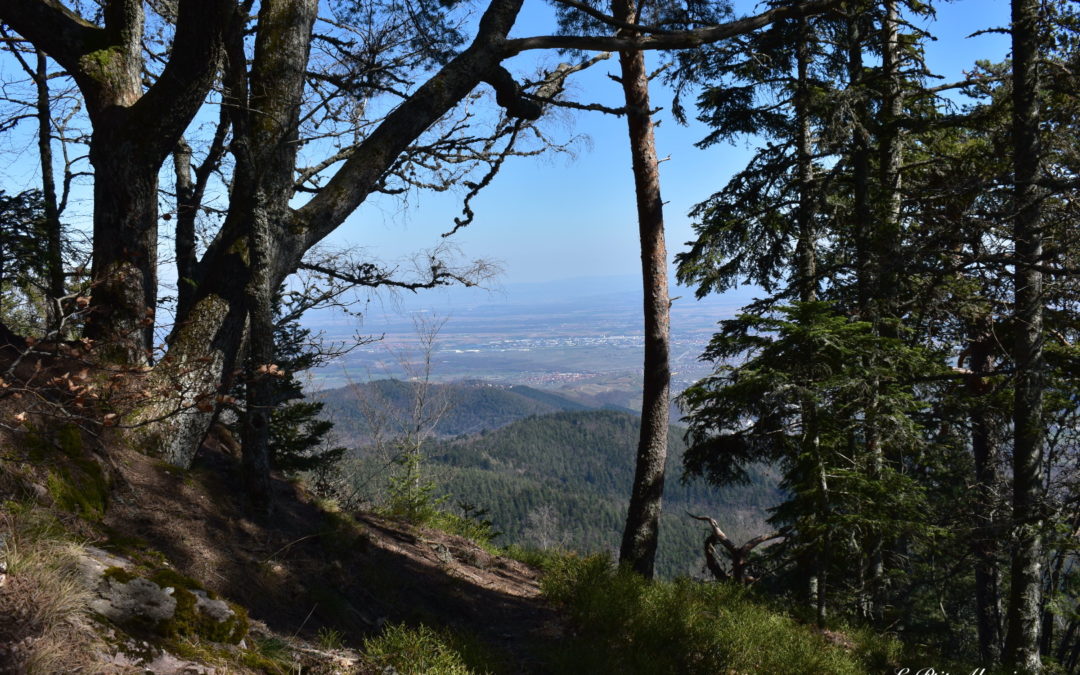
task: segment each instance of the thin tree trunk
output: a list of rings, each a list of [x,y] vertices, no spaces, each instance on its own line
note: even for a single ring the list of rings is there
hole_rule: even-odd
[[[1044,380],[1043,347],[1043,280],[1039,265],[1043,264],[1040,193],[1036,185],[1040,163],[1038,45],[1039,1],[1035,0],[1012,0],[1013,102],[1013,162],[1015,186],[1013,234],[1015,250],[1015,333],[1013,353],[1015,372],[1013,476],[1013,502],[1014,542],[1005,650],[1006,664],[1033,672],[1041,670],[1039,638],[1043,552],[1043,521],[1042,512],[1044,431],[1042,416]]]
[[[271,368],[274,356],[273,300],[276,289],[299,261],[293,253],[284,249],[292,239],[286,234],[290,223],[289,200],[294,191],[293,177],[298,143],[299,114],[304,88],[304,69],[295,66],[308,62],[313,23],[317,12],[317,1],[264,0],[259,11],[260,28],[255,47],[255,57],[244,91],[240,91],[239,55],[230,65],[234,72],[232,93],[241,103],[234,116],[236,172],[232,196],[250,204],[241,217],[246,226],[249,263],[245,292],[248,315],[247,402],[242,437],[244,480],[248,496],[255,508],[270,510],[270,417],[274,406]]]
[[[185,140],[181,138],[173,154],[176,185],[176,211],[175,248],[177,275],[177,300],[176,315],[181,321],[190,310],[195,294],[195,272],[197,259],[196,248],[196,218],[200,200],[197,199],[191,164],[192,150]]]
[[[798,129],[797,150],[798,196],[797,224],[798,228],[796,251],[796,281],[800,302],[811,302],[817,299],[817,288],[816,231],[814,225],[814,208],[812,148],[812,136],[810,118],[809,66],[810,62],[809,43],[810,39],[807,20],[804,16],[800,21],[799,43],[797,53],[797,86],[795,100],[795,109]]]
[[[864,319],[870,313],[872,269],[869,235],[872,225],[869,197],[870,155],[868,136],[867,102],[865,92],[858,91],[864,86],[863,63],[863,43],[862,17],[857,15],[848,19],[847,25],[848,59],[848,87],[857,91],[857,99],[854,104],[855,116],[852,132],[852,148],[853,202],[852,227],[856,250],[855,268],[857,288],[857,304],[860,315]]]
[[[817,301],[817,278],[816,229],[814,225],[815,206],[813,189],[812,136],[809,107],[810,103],[809,78],[810,55],[809,50],[810,35],[806,17],[800,20],[799,43],[797,53],[797,84],[795,100],[795,110],[798,128],[797,147],[798,196],[796,260],[796,285],[801,303]],[[813,400],[808,397],[801,402],[802,432],[802,446],[804,455],[818,459],[818,465],[813,468],[822,470],[818,517],[824,519],[827,515],[827,499],[817,420],[818,410]],[[820,625],[824,625],[826,612],[827,578],[824,548],[826,542],[818,542],[818,551],[814,553],[808,584],[808,595]]]
[[[974,464],[976,509],[974,527],[976,534],[972,541],[975,564],[976,623],[981,660],[985,663],[997,663],[1000,657],[1001,637],[1001,619],[1000,572],[997,562],[999,538],[994,531],[995,521],[994,487],[998,482],[996,443],[991,430],[992,416],[979,399],[985,392],[987,374],[991,368],[992,330],[989,317],[985,317],[978,328],[974,329],[970,344],[970,368],[973,374],[969,380],[969,392],[974,402],[970,418],[972,430],[971,439]]]
[[[47,60],[43,51],[36,49],[35,83],[37,91],[37,110],[39,155],[42,174],[42,188],[45,216],[45,227],[47,258],[48,306],[47,318],[49,331],[57,331],[61,325],[63,310],[59,303],[65,292],[62,246],[62,230],[53,168],[51,106],[48,83]]]
[[[644,362],[642,414],[634,481],[620,552],[620,563],[651,579],[654,573],[669,428],[670,384],[669,351],[669,299],[662,204],[644,54],[637,52],[620,52],[621,80],[625,99],[634,177],[641,251],[644,298]],[[638,10],[633,0],[613,0],[613,16],[627,23],[636,23]]]
[[[855,271],[858,314],[860,320],[878,324],[880,306],[878,281],[879,267],[876,246],[878,240],[874,233],[879,224],[875,222],[870,202],[870,184],[871,162],[869,138],[870,122],[868,118],[869,97],[866,88],[863,63],[864,17],[857,15],[848,18],[848,57],[847,61],[849,86],[858,93],[852,138],[853,206],[853,234],[855,242]],[[881,466],[880,436],[877,427],[877,397],[875,392],[866,405],[864,425],[863,469],[871,475],[879,474]],[[875,578],[877,545],[873,539],[859,543],[864,546],[858,574],[857,610],[865,616],[872,612],[871,594],[865,583],[867,576]],[[868,383],[871,391],[876,392],[878,385],[876,380]],[[873,365],[868,354],[863,359],[868,369]]]
[[[892,321],[899,314],[896,305],[900,242],[901,188],[901,139],[898,125],[903,109],[898,30],[899,19],[896,0],[886,0],[881,36],[882,66],[884,81],[879,165],[881,198],[880,216],[874,226],[872,261],[874,293],[870,302],[873,308],[867,318],[873,323],[875,332],[886,337],[897,337],[897,332]],[[873,618],[884,604],[884,544],[880,535],[872,535],[866,543],[867,567],[867,584],[864,609],[867,617]],[[878,480],[885,465],[885,452],[882,442],[878,409],[881,384],[875,377],[873,398],[867,412],[866,446],[870,478]]]
[[[273,400],[274,356],[273,287],[270,277],[273,257],[271,246],[272,236],[267,218],[253,218],[250,237],[251,273],[245,294],[249,317],[246,374],[246,405],[243,421],[241,437],[243,477],[246,495],[256,510],[268,513],[272,507],[270,488],[270,453],[269,449],[271,413],[277,402]]]

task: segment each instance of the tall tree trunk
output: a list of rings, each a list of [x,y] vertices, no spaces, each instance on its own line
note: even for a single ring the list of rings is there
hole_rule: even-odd
[[[47,312],[48,328],[50,332],[60,330],[63,311],[59,301],[65,294],[65,281],[62,248],[62,232],[53,165],[51,107],[48,82],[47,60],[43,51],[35,49],[36,63],[34,79],[37,91],[37,110],[39,155],[42,174],[42,188],[45,216],[45,228],[47,259],[48,308]]]
[[[1043,280],[1039,265],[1043,264],[1040,191],[1037,186],[1041,155],[1038,95],[1039,0],[1012,0],[1013,110],[1013,163],[1015,186],[1013,232],[1015,251],[1015,302],[1013,359],[1015,369],[1013,483],[1014,550],[1012,559],[1005,656],[1006,664],[1034,672],[1040,670],[1039,630],[1043,553],[1043,522],[1042,511],[1044,431],[1042,416],[1044,380],[1043,339]]]
[[[871,153],[870,146],[869,92],[864,71],[863,52],[866,35],[866,17],[856,14],[848,18],[847,33],[847,63],[849,87],[856,90],[855,117],[853,121],[851,158],[853,179],[853,235],[855,243],[855,256],[854,265],[858,319],[872,323],[876,328],[879,322],[880,296],[877,281],[879,277],[879,260],[876,254],[879,240],[875,233],[881,224],[875,220],[870,200]],[[864,413],[864,442],[859,463],[862,470],[873,476],[880,472],[880,436],[877,426],[877,380],[867,383],[872,392]],[[859,543],[862,548],[857,581],[857,611],[867,617],[872,611],[871,591],[866,586],[867,577],[874,578],[876,570],[877,543],[871,538]],[[870,354],[862,357],[868,369],[872,366]]]
[[[796,271],[795,284],[800,302],[817,301],[817,269],[816,230],[814,222],[815,208],[813,184],[812,133],[810,115],[810,36],[808,23],[805,17],[800,19],[799,43],[797,49],[797,62],[795,108],[798,131],[796,153],[798,188]],[[824,479],[824,465],[821,453],[817,405],[808,397],[801,402],[802,434],[801,443],[804,455],[817,459],[813,470],[821,472],[818,518],[825,519],[827,510],[827,484]],[[810,605],[814,608],[820,625],[824,625],[826,617],[827,575],[826,548],[827,542],[819,541],[808,563],[807,587]]]
[[[94,169],[93,260],[91,275],[92,310],[86,326],[86,336],[98,342],[98,356],[135,366],[147,364],[152,345],[157,275],[158,168],[165,156],[152,152],[139,135],[131,133],[133,109],[142,96],[142,56],[143,8],[136,2],[126,0],[108,4],[105,14],[106,30],[113,34],[115,46],[98,60],[94,91],[84,91],[93,128],[88,156]]]
[[[796,284],[800,301],[811,302],[817,299],[817,269],[816,243],[817,235],[814,223],[815,207],[815,195],[813,189],[812,133],[810,119],[810,85],[809,81],[810,51],[810,37],[807,19],[803,16],[799,21],[800,26],[797,51],[797,78],[795,100],[795,109],[798,131],[796,154],[798,189],[796,264]]]
[[[884,18],[881,31],[881,44],[883,87],[880,125],[879,184],[881,194],[878,218],[872,235],[873,298],[869,301],[872,309],[866,319],[872,322],[876,333],[886,337],[898,337],[894,321],[899,316],[896,304],[900,242],[901,188],[901,143],[899,123],[903,108],[898,29],[899,18],[896,0],[886,0]],[[875,534],[866,541],[866,582],[864,610],[867,617],[875,617],[884,603],[884,543],[880,535]],[[869,474],[872,480],[878,480],[885,465],[885,452],[880,428],[879,401],[881,382],[876,379],[871,385],[874,391],[866,413],[866,449]]]
[[[856,91],[856,101],[852,104],[855,109],[851,141],[852,145],[851,156],[853,184],[852,189],[853,208],[852,225],[856,259],[854,263],[857,289],[856,302],[860,316],[864,321],[869,314],[872,295],[871,283],[873,277],[871,247],[869,234],[872,230],[872,221],[869,192],[870,174],[869,123],[867,112],[869,103],[864,84],[863,45],[863,17],[857,14],[847,19],[847,52],[848,86]]]
[[[248,312],[247,397],[242,436],[244,480],[247,494],[256,508],[269,509],[270,418],[277,401],[273,399],[272,370],[274,356],[273,307],[274,292],[299,261],[295,251],[286,251],[291,215],[288,202],[295,190],[293,175],[298,147],[299,117],[303,95],[305,68],[309,55],[313,26],[318,7],[317,0],[263,0],[259,14],[260,29],[255,43],[255,58],[245,84],[236,69],[244,68],[239,56],[230,59],[231,93],[239,103],[233,119],[236,177],[232,196],[249,205],[243,218],[247,235],[248,270],[244,294]]]
[[[158,186],[157,173],[160,162],[150,159],[133,143],[125,119],[110,123],[97,123],[90,146],[90,160],[94,167],[94,195],[92,289],[92,309],[84,334],[98,343],[98,355],[108,360],[136,366],[148,364],[152,345],[157,289]]]
[[[644,298],[644,362],[642,415],[634,481],[620,552],[620,563],[651,579],[654,573],[669,428],[670,386],[669,348],[669,297],[662,203],[644,55],[641,51],[620,52],[621,82],[624,94],[634,177],[641,252]],[[633,0],[612,0],[613,15],[622,22],[635,23],[639,12]]]
[[[270,420],[275,406],[273,380],[277,375],[274,365],[274,340],[273,299],[276,286],[272,285],[273,254],[272,249],[273,234],[267,217],[253,219],[249,241],[249,248],[251,259],[251,274],[245,293],[249,317],[246,374],[246,408],[244,413],[241,437],[243,477],[246,494],[254,508],[268,513],[271,507],[270,478]]]

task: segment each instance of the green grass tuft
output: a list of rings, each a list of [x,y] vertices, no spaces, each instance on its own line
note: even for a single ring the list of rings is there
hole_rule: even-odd
[[[364,640],[363,653],[373,666],[381,670],[392,669],[402,675],[471,675],[484,673],[505,672],[504,665],[490,650],[474,638],[446,630],[438,631],[422,624],[415,628],[400,624],[387,625],[380,635]]]
[[[855,675],[866,673],[871,655],[860,656],[828,642],[811,627],[805,626],[755,600],[747,589],[733,584],[706,583],[685,579],[668,582],[649,582],[632,572],[615,570],[609,559],[600,556],[588,558],[566,557],[552,561],[542,586],[546,595],[566,610],[577,632],[552,655],[550,671],[564,673],[639,673],[643,675],[733,673],[778,674],[805,672]]]

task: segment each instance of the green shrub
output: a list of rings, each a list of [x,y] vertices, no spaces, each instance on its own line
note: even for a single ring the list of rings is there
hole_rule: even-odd
[[[684,579],[668,582],[649,582],[632,572],[615,570],[607,557],[565,558],[554,560],[543,582],[544,594],[564,607],[577,632],[552,656],[551,671],[569,673],[640,673],[644,675],[711,673],[753,673],[761,675],[812,672],[838,674],[867,672],[865,665],[853,654],[828,642],[818,632],[760,604],[746,588],[730,584],[705,583]]]
[[[343,645],[343,636],[342,632],[325,626],[318,630],[316,638],[317,642],[323,649],[330,650],[340,649]]]
[[[515,544],[511,544],[498,552],[503,556],[543,570],[549,570],[560,564],[563,559],[576,554],[556,549],[543,549]]]
[[[380,669],[392,668],[402,675],[466,675],[502,671],[500,662],[485,646],[470,637],[444,630],[438,631],[422,624],[414,628],[401,624],[393,624],[387,626],[379,636],[365,640],[363,652],[372,665]]]
[[[239,652],[239,663],[243,665],[271,675],[289,675],[297,670],[290,647],[285,641],[275,636],[252,636],[249,648]]]

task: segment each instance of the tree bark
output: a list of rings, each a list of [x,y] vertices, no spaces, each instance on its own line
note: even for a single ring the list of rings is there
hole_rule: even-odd
[[[170,58],[156,83],[143,92],[143,8],[139,0],[111,0],[102,6],[103,27],[94,25],[58,3],[41,0],[11,0],[0,7],[0,18],[71,73],[84,97],[93,129],[90,146],[90,160],[95,170],[92,310],[85,334],[99,342],[97,357],[137,365],[146,364],[152,343],[154,310],[156,302],[157,211],[157,171],[202,103],[216,73],[223,14],[229,0],[179,0],[174,45]]]
[[[42,174],[42,189],[45,217],[45,227],[47,258],[48,307],[47,318],[49,332],[58,331],[61,325],[63,310],[59,301],[65,294],[65,279],[63,266],[62,233],[53,164],[51,106],[48,83],[47,59],[43,51],[35,49],[36,60],[34,79],[37,92],[37,110],[39,155]],[[57,335],[58,340],[64,336]]]
[[[195,194],[195,187],[192,175],[192,150],[185,140],[181,138],[173,154],[176,189],[176,214],[175,249],[177,276],[177,294],[176,315],[178,320],[182,320],[190,310],[194,298],[195,288],[194,276],[197,262],[196,243],[196,221],[199,204]]]
[[[797,49],[797,76],[795,100],[795,109],[798,134],[796,152],[798,188],[796,263],[796,284],[800,302],[811,302],[817,299],[817,278],[816,233],[814,225],[815,197],[813,190],[812,133],[810,119],[809,69],[811,58],[809,50],[810,37],[806,17],[800,19],[799,43]]]
[[[997,562],[999,538],[995,532],[994,486],[998,483],[997,450],[992,430],[992,415],[978,399],[986,393],[987,373],[991,370],[994,339],[990,316],[985,316],[970,332],[970,368],[972,374],[968,381],[968,390],[974,402],[970,417],[972,450],[974,463],[976,508],[972,546],[975,563],[976,622],[980,655],[984,663],[997,663],[1000,657],[1001,639],[1001,620],[1000,573]]]
[[[246,379],[246,404],[241,435],[242,461],[245,491],[255,509],[270,510],[270,416],[277,402],[274,398],[274,341],[273,302],[276,289],[296,267],[295,251],[286,250],[293,219],[288,203],[293,195],[300,111],[304,88],[304,77],[318,5],[317,0],[267,0],[260,4],[258,34],[250,73],[245,72],[239,15],[230,36],[227,72],[234,133],[232,152],[237,162],[231,199],[244,205],[232,219],[238,243],[246,255],[244,274],[231,282],[244,287],[243,302],[248,317]]]
[[[634,481],[620,551],[620,562],[649,579],[653,576],[658,537],[669,429],[670,387],[669,344],[669,299],[662,204],[644,54],[640,51],[620,52],[621,82],[624,93],[635,187],[644,293],[644,360],[642,413]],[[639,13],[633,0],[612,0],[613,17],[621,21],[635,24]]]
[[[817,300],[817,258],[815,218],[815,197],[813,191],[813,154],[810,112],[810,94],[809,67],[811,63],[809,26],[806,18],[801,18],[798,38],[795,107],[797,134],[796,156],[798,183],[797,238],[796,251],[796,286],[800,302],[813,302]],[[814,608],[819,624],[824,625],[827,572],[824,561],[826,542],[816,542],[817,551],[812,553],[812,560],[803,560],[807,572],[809,602]],[[804,456],[816,459],[811,470],[825,472],[821,450],[818,426],[818,408],[809,395],[800,403],[802,428],[801,443]],[[828,503],[825,483],[823,478],[818,487],[823,491],[819,495],[817,516],[823,520],[827,517]]]
[[[1013,499],[1014,545],[1004,658],[1008,665],[1033,672],[1041,670],[1039,640],[1043,551],[1043,520],[1042,509],[1044,432],[1042,416],[1044,380],[1043,345],[1043,278],[1039,267],[1043,262],[1040,191],[1037,186],[1041,158],[1038,59],[1038,31],[1040,3],[1036,0],[1012,0],[1013,99],[1013,164],[1015,185],[1013,231],[1016,264],[1014,272],[1015,330],[1013,353],[1015,371],[1013,477]]]

